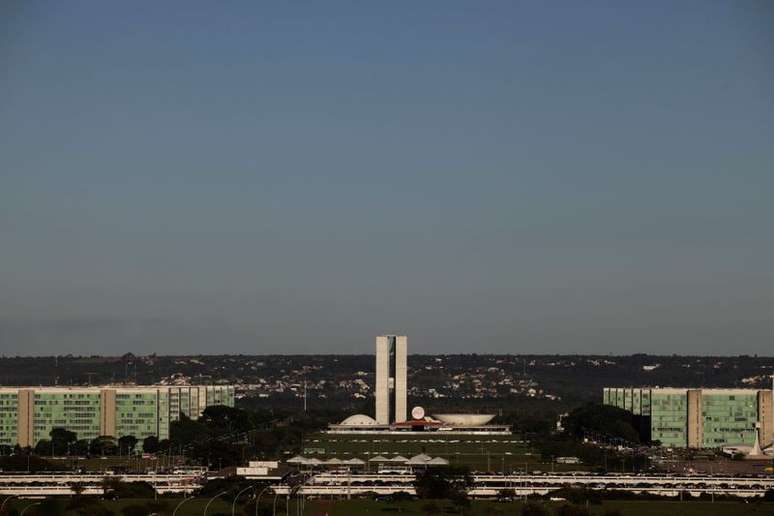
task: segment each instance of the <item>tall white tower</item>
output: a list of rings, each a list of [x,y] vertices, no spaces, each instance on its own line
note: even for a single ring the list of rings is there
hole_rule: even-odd
[[[375,421],[381,425],[387,425],[394,421],[401,422],[406,420],[407,412],[407,336],[384,335],[376,337],[376,369],[375,402]],[[391,394],[394,394],[394,402],[391,403]]]
[[[407,336],[397,336],[395,342],[394,354],[395,358],[395,397],[394,422],[404,422],[407,418]]]

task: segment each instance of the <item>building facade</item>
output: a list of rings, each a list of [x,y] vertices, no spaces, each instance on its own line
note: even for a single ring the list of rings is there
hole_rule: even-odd
[[[649,419],[651,440],[660,441],[662,445],[673,447],[712,448],[735,445],[752,445],[755,439],[756,425],[760,426],[760,440],[762,447],[774,443],[774,423],[772,411],[772,391],[752,389],[702,389],[680,388],[603,388],[603,404],[615,406]]]
[[[0,387],[0,445],[35,446],[40,440],[47,439],[54,428],[63,428],[76,433],[79,439],[93,439],[99,436],[109,436],[118,437],[130,435],[140,439],[155,435],[161,440],[169,437],[170,422],[180,419],[181,414],[196,420],[206,407],[216,405],[234,406],[234,386],[110,386],[88,387]]]
[[[376,337],[376,369],[375,392],[375,421],[381,425],[387,425],[393,422],[404,422],[407,418],[407,336],[384,335]]]

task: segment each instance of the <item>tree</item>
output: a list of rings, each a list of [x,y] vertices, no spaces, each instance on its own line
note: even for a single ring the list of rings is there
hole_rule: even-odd
[[[88,439],[80,439],[70,446],[70,454],[75,455],[83,456],[89,454],[90,442]]]
[[[77,440],[77,434],[64,428],[53,428],[49,434],[53,448],[54,453],[57,455],[63,455],[69,453],[71,447]]]
[[[207,441],[209,434],[206,425],[198,421],[194,421],[182,414],[179,420],[171,423],[170,428],[170,439],[172,446],[176,447],[181,446],[187,446],[197,442],[203,442]]]
[[[99,436],[91,441],[89,449],[90,453],[94,455],[115,455],[118,450],[115,438],[111,436]]]
[[[48,461],[32,454],[32,450],[26,449],[11,456],[0,457],[0,471],[28,471],[33,472],[54,470],[58,468]]]
[[[418,473],[414,484],[418,498],[435,499],[450,499],[455,501],[455,503],[464,504],[463,500],[467,500],[467,490],[472,484],[472,477],[468,469],[462,468],[445,467],[443,468],[430,468]]]
[[[34,454],[41,456],[52,456],[52,444],[50,440],[42,439],[37,442],[37,443],[34,449]]]
[[[156,453],[159,449],[159,441],[158,437],[154,436],[147,436],[143,441],[143,451],[146,453]]]
[[[188,456],[200,463],[205,464],[212,468],[220,468],[238,465],[243,462],[242,455],[242,447],[229,443],[216,440],[209,440],[201,443],[197,442],[190,446],[190,450]]]
[[[235,408],[221,405],[207,407],[204,411],[199,421],[204,424],[212,435],[220,435],[236,433],[243,433],[255,428],[247,411]]]
[[[136,437],[132,435],[127,435],[119,438],[118,443],[119,449],[119,453],[123,453],[123,450],[126,450],[127,454],[131,454],[133,451],[138,441]]]
[[[101,486],[105,497],[116,497],[116,492],[121,490],[123,486],[123,483],[120,477],[113,477],[109,476],[102,479]]]
[[[618,438],[633,443],[640,443],[640,436],[635,424],[634,415],[620,408],[593,403],[589,403],[572,411],[564,420],[564,426],[567,432],[574,437],[581,438],[586,433],[591,432],[613,438]]]

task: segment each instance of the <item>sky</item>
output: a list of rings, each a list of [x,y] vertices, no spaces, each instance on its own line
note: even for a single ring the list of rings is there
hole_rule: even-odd
[[[375,334],[408,334],[410,353],[574,353],[755,354],[772,356],[774,345],[774,3],[766,1],[530,2],[104,2],[0,2],[0,354],[372,353]]]

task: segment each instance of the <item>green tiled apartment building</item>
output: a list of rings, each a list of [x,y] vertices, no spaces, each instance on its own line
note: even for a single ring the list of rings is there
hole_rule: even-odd
[[[660,441],[663,446],[701,448],[714,448],[733,445],[752,445],[755,439],[756,425],[760,425],[760,440],[762,447],[774,443],[774,410],[771,390],[743,389],[638,388],[603,388],[603,404],[615,406],[650,419],[651,440]]]
[[[0,387],[0,445],[34,446],[39,440],[48,439],[52,428],[63,428],[75,432],[79,439],[90,439],[105,435],[117,437],[132,435],[141,440],[152,435],[164,440],[169,437],[170,422],[179,420],[181,413],[192,419],[197,419],[206,407],[216,405],[234,406],[234,387],[222,385],[210,386],[110,386],[88,387]]]

